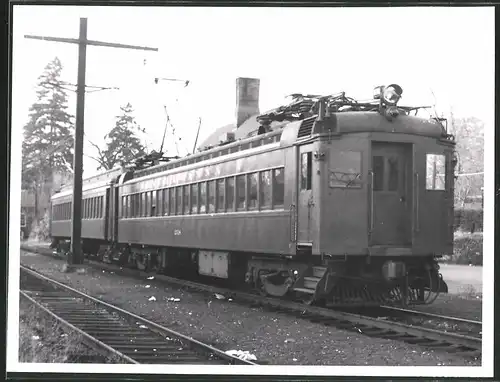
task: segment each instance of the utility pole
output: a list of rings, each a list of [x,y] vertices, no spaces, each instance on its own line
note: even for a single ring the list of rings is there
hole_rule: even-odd
[[[56,42],[78,44],[79,48],[78,68],[76,118],[75,131],[74,160],[74,182],[73,187],[72,220],[71,249],[68,258],[68,268],[74,265],[83,264],[83,255],[81,246],[82,190],[83,154],[84,128],[85,88],[86,64],[86,53],[87,45],[100,46],[119,48],[152,51],[158,51],[158,48],[153,48],[97,41],[87,39],[87,18],[80,18],[79,39],[25,35],[25,38]]]

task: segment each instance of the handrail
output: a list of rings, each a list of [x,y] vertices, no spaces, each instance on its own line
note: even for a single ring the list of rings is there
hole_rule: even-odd
[[[420,190],[419,179],[419,175],[417,171],[415,174],[416,178],[415,187],[415,230],[418,233],[420,229],[419,212],[419,198]]]
[[[370,233],[372,233],[374,229],[374,172],[370,169],[369,174],[371,178],[370,185]]]

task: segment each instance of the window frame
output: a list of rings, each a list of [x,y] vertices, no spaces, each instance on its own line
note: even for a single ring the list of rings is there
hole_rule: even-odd
[[[427,152],[425,155],[425,190],[428,191],[446,192],[447,188],[448,180],[448,163],[446,153]],[[434,165],[432,175],[433,181],[434,183],[433,188],[429,188],[428,183],[429,176],[428,171],[428,166],[429,162],[428,161],[430,156],[438,157],[442,157],[442,175],[444,178],[442,182],[442,188],[436,188],[437,180],[439,173],[437,170],[437,162],[435,159],[433,163]]]
[[[273,194],[273,180],[272,175],[273,173],[271,169],[263,170],[258,172],[258,202],[259,210],[263,210],[272,209],[273,203],[272,204]],[[268,187],[268,204],[263,203],[265,196],[263,192],[264,190],[264,184],[263,180],[266,173],[268,174],[268,184],[265,185]]]
[[[235,202],[236,198],[235,197],[235,193],[236,185],[235,176],[229,176],[231,177],[227,177],[225,182],[226,188],[225,200],[226,206],[226,212],[234,212],[235,210]],[[231,199],[232,199],[231,205],[229,205],[228,195],[231,195]],[[232,192],[229,192],[230,187],[230,183],[232,183]]]
[[[285,172],[284,167],[281,167],[277,168],[273,168],[271,173],[272,179],[271,178],[272,184],[272,209],[283,208],[284,208],[285,194]],[[276,180],[277,176],[276,175],[276,171],[280,171],[282,175],[283,181],[283,192],[282,197],[283,203],[278,204],[277,202],[276,204],[275,193],[275,189],[277,190],[276,184],[277,184]]]
[[[235,176],[235,211],[246,211],[248,207],[247,198],[248,191],[247,188],[247,178],[246,174],[239,174]],[[243,188],[242,186],[243,194],[243,204],[240,208],[240,196],[242,196],[239,191],[241,191],[239,186],[238,183],[239,180],[243,180]]]
[[[312,151],[308,151],[306,152],[302,152],[300,156],[300,192],[312,190]],[[304,167],[304,157],[307,160]],[[304,169],[306,174],[304,178]]]
[[[225,213],[226,211],[226,179],[224,178],[220,178],[215,180],[215,213]],[[221,195],[220,191],[222,190],[222,203],[220,203]]]
[[[193,214],[198,214],[199,212],[199,184],[197,183],[193,183],[189,186],[190,190],[190,196],[189,194],[190,200],[190,213]],[[193,200],[194,196],[196,200]]]

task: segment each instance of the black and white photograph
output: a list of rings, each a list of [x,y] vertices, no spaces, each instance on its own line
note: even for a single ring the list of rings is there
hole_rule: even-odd
[[[10,137],[7,332],[7,373],[159,374],[312,376],[492,377],[494,336],[494,244],[495,32],[493,7],[269,7],[151,6],[31,5],[11,3]]]

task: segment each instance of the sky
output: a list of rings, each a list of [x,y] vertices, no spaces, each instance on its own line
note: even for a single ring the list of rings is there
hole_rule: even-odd
[[[447,115],[451,109],[458,116],[474,116],[484,121],[487,128],[493,129],[494,111],[494,8],[260,8],[212,8],[32,6],[16,5],[13,13],[12,132],[20,134],[28,119],[28,109],[36,99],[35,91],[37,80],[46,65],[57,56],[63,64],[62,80],[71,83],[77,82],[78,49],[76,45],[27,39],[23,35],[78,38],[80,17],[88,17],[88,39],[159,48],[157,52],[152,52],[91,46],[87,48],[86,85],[119,88],[85,94],[85,116],[84,177],[96,174],[97,163],[91,159],[96,153],[89,140],[104,148],[104,136],[113,126],[121,105],[131,102],[138,124],[146,129],[147,134],[141,137],[150,150],[160,148],[166,121],[165,107],[180,139],[174,146],[170,126],[165,145],[170,155],[183,155],[192,151],[200,117],[201,123],[199,143],[217,128],[235,121],[236,77],[260,78],[260,112],[283,105],[285,96],[294,92],[329,94],[345,91],[346,95],[361,99],[371,98],[375,86],[393,83],[401,85],[404,91],[401,105],[436,105],[437,113]],[[182,82],[154,81],[155,77],[191,80],[186,88]],[[76,95],[70,93],[69,110],[74,116],[76,109]]]

